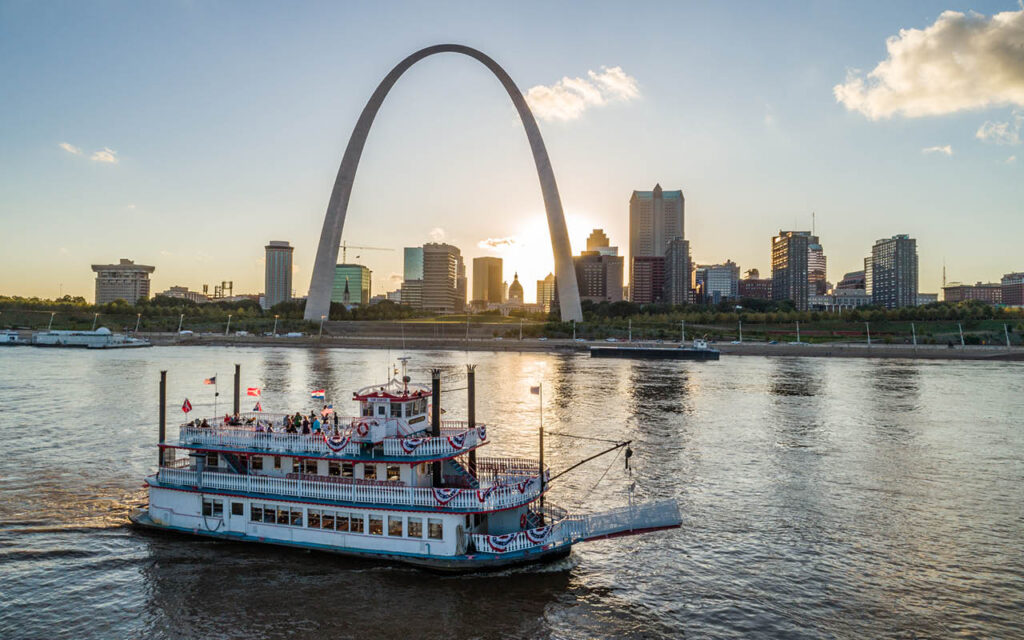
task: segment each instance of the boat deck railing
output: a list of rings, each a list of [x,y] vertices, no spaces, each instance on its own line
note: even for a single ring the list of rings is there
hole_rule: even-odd
[[[181,469],[162,467],[157,474],[157,480],[163,484],[236,491],[277,496],[412,507],[425,507],[433,510],[490,511],[512,508],[528,504],[540,496],[541,484],[536,476],[515,484],[483,486],[479,489],[465,488],[441,488],[400,486],[386,483],[369,485],[335,481],[307,480],[308,476],[295,478],[261,475],[248,475],[205,471],[200,474],[193,468]]]

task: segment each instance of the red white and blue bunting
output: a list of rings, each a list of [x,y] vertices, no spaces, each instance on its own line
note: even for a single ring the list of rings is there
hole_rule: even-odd
[[[486,428],[485,426],[481,426],[477,429],[478,431],[478,436],[480,441],[486,440]]]
[[[547,526],[527,530],[524,532],[528,540],[534,544],[537,545],[544,543],[550,535],[553,527],[549,525]]]
[[[533,484],[535,478],[529,478],[515,485],[520,493],[525,493],[529,487]]]
[[[453,436],[448,436],[447,439],[449,443],[453,448],[457,450],[461,450],[465,445],[466,435],[465,433],[461,433]]]
[[[424,443],[429,439],[425,438],[407,438],[400,440],[401,447],[406,454],[411,454]]]
[[[518,538],[519,534],[518,532],[508,534],[495,536],[487,536],[487,541],[492,550],[498,553],[505,552],[512,543]]]
[[[345,436],[337,435],[329,437],[325,434],[324,437],[324,441],[327,447],[332,451],[336,453],[341,451],[346,448],[351,441],[351,436]]]
[[[444,506],[451,502],[454,498],[458,496],[462,489],[454,488],[432,488],[433,496],[439,505]]]
[[[478,488],[476,491],[479,502],[484,503],[491,494],[500,488],[504,488],[499,484],[495,484],[482,491]]]

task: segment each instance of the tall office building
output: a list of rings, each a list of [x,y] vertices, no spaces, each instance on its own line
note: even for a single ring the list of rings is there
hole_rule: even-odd
[[[759,269],[750,269],[746,271],[744,278],[739,281],[738,286],[738,291],[740,298],[745,298],[771,300],[772,296],[772,280],[769,278],[760,278]]]
[[[140,299],[148,299],[150,295],[150,284],[149,275],[155,271],[155,266],[137,265],[131,260],[121,258],[118,264],[102,265],[91,265],[92,270],[97,274],[95,286],[95,304],[106,304],[120,299],[133,305]]]
[[[978,282],[973,285],[958,283],[950,283],[942,288],[944,302],[961,302],[971,300],[983,301],[989,304],[1003,304],[1002,291],[1002,283],[986,283]]]
[[[545,312],[550,312],[553,305],[556,299],[557,293],[555,276],[550,272],[544,279],[536,281],[537,291],[537,296],[536,303],[541,306]]]
[[[823,248],[817,236],[811,235],[808,247],[808,263],[809,295],[825,295],[830,287],[827,281],[827,259],[823,252]]]
[[[835,287],[836,290],[853,290],[858,289],[862,290],[866,289],[866,271],[861,271],[849,272],[845,274],[843,278]]]
[[[664,270],[663,301],[669,304],[680,305],[689,303],[692,277],[692,267],[690,254],[689,241],[679,238],[674,238],[669,242],[664,259]]]
[[[685,200],[681,190],[664,191],[658,183],[652,191],[634,191],[630,200],[630,294],[632,302],[649,303],[661,300],[664,292],[665,254],[669,244],[674,238],[684,238],[684,216]]]
[[[265,247],[265,271],[264,308],[269,309],[276,304],[291,300],[292,296],[292,274],[293,270],[292,261],[294,248],[286,241],[271,241]]]
[[[1002,289],[1001,296],[1003,304],[1011,306],[1020,306],[1024,305],[1024,272],[1015,272],[1002,275],[1001,284]]]
[[[781,231],[772,240],[771,252],[772,262],[772,300],[792,300],[797,310],[808,310],[809,281],[808,268],[809,245],[817,241],[808,231]]]
[[[479,257],[473,259],[473,267],[472,302],[479,305],[494,304],[499,304],[503,302],[502,295],[503,262],[501,258],[493,257]]]
[[[460,252],[457,258],[457,272],[456,281],[455,304],[454,311],[464,311],[466,307],[468,290],[468,282],[466,266]]]
[[[918,305],[918,260],[916,240],[903,233],[887,239],[880,239],[874,244],[870,258],[870,280],[872,303],[890,309]]]
[[[462,262],[461,251],[456,247],[442,243],[428,243],[422,247],[423,253],[421,308],[428,310],[446,313],[461,311],[464,305],[465,288],[463,274],[463,303],[459,303],[458,296],[459,292],[460,266]]]
[[[336,264],[331,299],[331,303],[341,303],[347,306],[354,305],[368,305],[371,297],[371,270],[362,265],[354,264]]]
[[[704,303],[715,304],[729,300],[739,299],[739,266],[730,260],[723,264],[705,265],[698,265],[695,269],[695,280],[700,286],[701,295]]]
[[[424,251],[423,247],[404,247],[403,280],[423,280],[423,267]]]
[[[572,258],[574,266],[581,299],[596,302],[614,302],[623,300],[624,258],[618,255],[618,247],[611,246],[608,238],[601,229],[595,229],[587,239],[587,250]]]

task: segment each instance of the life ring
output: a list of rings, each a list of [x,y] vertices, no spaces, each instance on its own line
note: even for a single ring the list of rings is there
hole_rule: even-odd
[[[369,428],[368,424],[365,422],[360,422],[355,430],[360,437],[364,437],[368,434]]]
[[[526,529],[528,520],[527,515],[525,512],[521,515],[520,521],[520,525],[521,529]]]

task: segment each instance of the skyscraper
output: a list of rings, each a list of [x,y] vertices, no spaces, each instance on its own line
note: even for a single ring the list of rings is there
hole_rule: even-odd
[[[618,255],[618,248],[611,246],[608,238],[601,229],[595,229],[587,239],[587,249],[573,259],[581,300],[590,300],[594,302],[614,302],[623,300],[623,283],[624,259]]]
[[[705,303],[716,304],[728,300],[736,300],[739,296],[739,266],[728,259],[724,264],[704,265],[698,265],[695,270],[696,279],[701,285],[701,294]]]
[[[770,278],[760,279],[759,269],[750,269],[745,273],[745,277],[738,282],[738,290],[740,298],[746,298],[770,300],[772,297],[772,282]]]
[[[661,299],[664,291],[664,257],[670,241],[676,238],[684,238],[684,214],[685,200],[681,190],[664,191],[658,183],[652,191],[634,191],[630,200],[630,293],[632,301],[642,303],[654,302]]]
[[[870,258],[870,275],[872,304],[889,309],[918,305],[918,258],[915,240],[903,233],[887,239],[880,239],[874,244]]]
[[[119,299],[134,305],[139,299],[148,299],[150,295],[150,284],[149,275],[155,271],[155,266],[137,265],[131,260],[121,258],[118,264],[102,265],[91,265],[92,270],[97,274],[95,285],[95,304],[104,304],[112,302]]]
[[[610,242],[608,236],[604,233],[603,229],[594,229],[591,234],[587,239],[586,243],[587,247],[586,251],[600,252],[600,249],[605,248],[609,248]]]
[[[422,247],[423,260],[422,283],[422,309],[448,313],[462,310],[464,303],[464,297],[461,305],[458,300],[460,263],[462,264],[461,251],[456,247],[442,243],[428,243]],[[464,283],[461,295],[465,295]],[[405,294],[403,288],[403,300]]]
[[[781,231],[772,240],[771,254],[772,258],[772,300],[792,300],[797,310],[808,310],[809,281],[808,268],[809,245],[813,236],[808,231]]]
[[[265,247],[265,277],[264,300],[265,309],[269,309],[276,304],[290,300],[292,296],[292,267],[293,249],[287,241],[270,241]]]
[[[537,296],[536,303],[541,306],[545,312],[550,312],[552,306],[556,297],[556,283],[555,276],[550,272],[544,279],[536,281],[537,291]]]
[[[423,276],[423,247],[404,247],[404,267],[403,280],[422,280]]]
[[[827,259],[823,252],[823,248],[817,236],[811,235],[808,247],[808,263],[809,295],[825,295],[830,287],[827,281]]]
[[[371,270],[362,265],[354,264],[338,264],[336,267],[332,290],[331,302],[349,305],[368,305],[371,295]]]
[[[692,267],[690,254],[689,241],[679,238],[674,238],[669,242],[664,261],[664,291],[663,298],[664,302],[675,305],[680,305],[689,303],[692,275]]]
[[[472,301],[477,304],[500,304],[502,300],[502,294],[503,262],[501,258],[493,257],[479,257],[473,259],[473,289]]]

